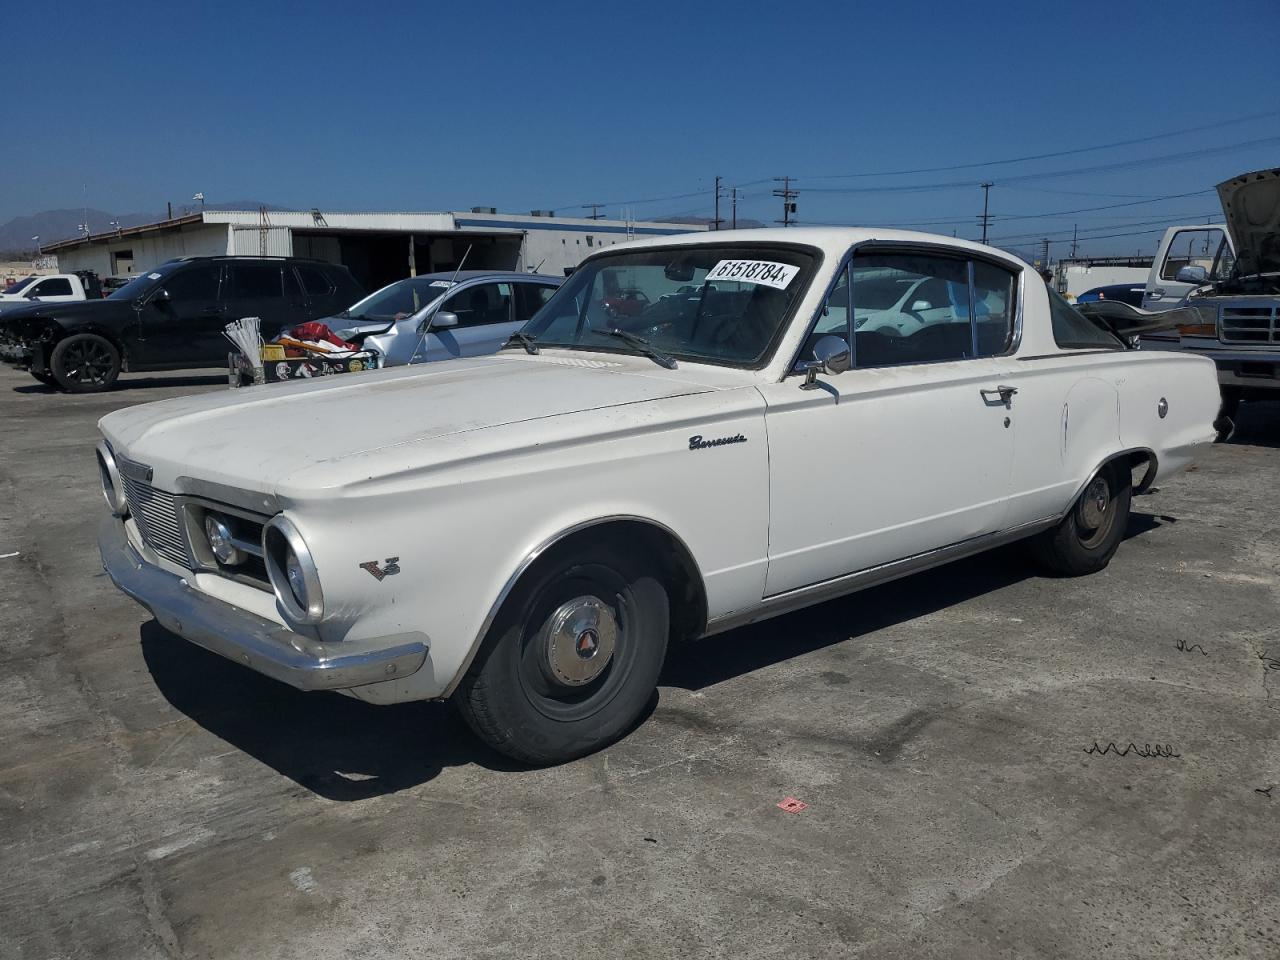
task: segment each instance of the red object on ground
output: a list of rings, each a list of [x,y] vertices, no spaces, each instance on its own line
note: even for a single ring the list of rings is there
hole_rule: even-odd
[[[313,321],[296,326],[285,332],[286,335],[298,340],[317,342],[327,342],[344,349],[353,351],[359,348],[355,345],[343,340],[335,335],[326,324]]]
[[[798,813],[804,810],[810,805],[793,797],[786,797],[775,806],[785,811],[791,813]]]

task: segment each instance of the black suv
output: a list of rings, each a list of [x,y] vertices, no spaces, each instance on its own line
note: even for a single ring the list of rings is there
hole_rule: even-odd
[[[20,369],[28,369],[37,380],[75,393],[109,390],[120,372],[225,366],[230,345],[221,332],[228,321],[249,316],[260,317],[264,340],[284,328],[337,314],[365,295],[346,267],[314,260],[225,256],[175,259],[138,276],[103,299],[79,302],[41,303],[6,311],[0,317],[0,358]]]

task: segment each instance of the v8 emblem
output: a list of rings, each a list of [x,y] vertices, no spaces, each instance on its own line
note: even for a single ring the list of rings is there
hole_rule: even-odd
[[[391,557],[384,560],[385,566],[381,566],[375,561],[364,562],[359,564],[359,567],[371,574],[374,578],[380,582],[389,576],[397,575],[400,571],[398,563],[399,557]]]

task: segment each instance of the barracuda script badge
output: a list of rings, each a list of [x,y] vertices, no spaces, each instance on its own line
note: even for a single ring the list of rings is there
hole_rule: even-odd
[[[732,444],[744,443],[748,440],[740,433],[733,436],[709,439],[705,439],[700,435],[695,435],[689,438],[689,450],[697,450]]]
[[[358,566],[369,573],[380,582],[389,576],[395,575],[399,573],[398,557],[385,558],[384,565],[379,565],[376,561],[362,562]]]

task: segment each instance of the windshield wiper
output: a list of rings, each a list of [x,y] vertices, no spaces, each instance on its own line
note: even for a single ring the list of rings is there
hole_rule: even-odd
[[[621,339],[637,348],[644,354],[666,369],[677,369],[677,363],[674,358],[656,349],[644,338],[624,330],[615,328],[610,330],[600,331],[608,335]]]
[[[528,354],[535,355],[540,352],[536,342],[536,336],[520,332],[515,332],[509,336],[508,340],[502,345],[505,347],[513,343],[518,343],[525,349]]]

